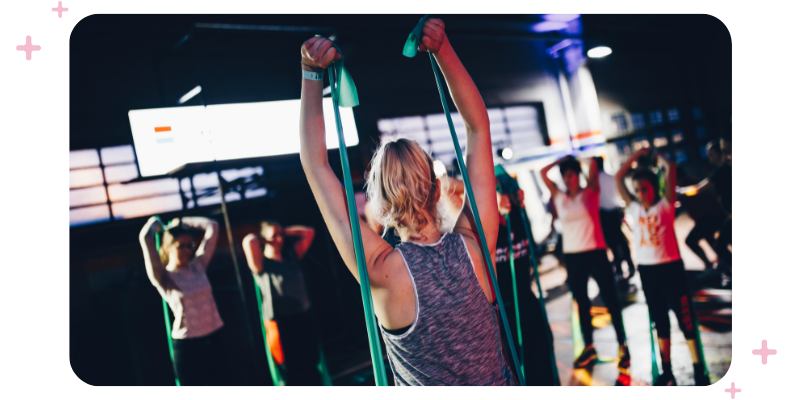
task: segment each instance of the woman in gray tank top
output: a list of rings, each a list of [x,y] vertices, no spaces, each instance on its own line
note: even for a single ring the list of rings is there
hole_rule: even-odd
[[[399,139],[383,143],[373,157],[367,183],[368,206],[374,218],[383,226],[396,229],[402,243],[395,250],[362,221],[361,232],[373,302],[397,385],[511,385],[516,382],[505,356],[488,271],[483,263],[478,236],[468,204],[463,207],[451,232],[441,232],[441,218],[437,207],[442,188],[433,171],[433,160],[416,142]],[[426,20],[420,50],[432,52],[442,71],[466,129],[466,163],[489,250],[493,256],[499,226],[488,114],[476,86],[456,55],[445,34],[443,21],[434,18]],[[359,279],[344,190],[328,162],[322,106],[322,81],[303,79],[301,99],[301,159],[305,173],[332,237],[350,272]],[[315,37],[305,42],[301,49],[301,69],[320,72],[340,56],[328,39]],[[376,59],[376,65],[392,61]]]

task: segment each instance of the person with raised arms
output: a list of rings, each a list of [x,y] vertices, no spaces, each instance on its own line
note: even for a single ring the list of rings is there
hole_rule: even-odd
[[[672,386],[676,385],[671,365],[669,309],[674,311],[689,348],[694,367],[695,381],[696,385],[710,385],[701,360],[701,350],[695,327],[694,310],[674,228],[676,192],[676,165],[657,152],[655,156],[665,171],[664,176],[665,188],[663,198],[659,194],[660,180],[656,174],[647,168],[642,168],[635,171],[631,178],[633,185],[633,197],[629,192],[624,181],[630,170],[634,161],[648,155],[650,149],[646,147],[637,151],[616,173],[617,188],[627,207],[627,212],[633,219],[634,243],[640,276],[650,315],[656,327],[662,363],[663,372],[654,383],[655,386]]]
[[[382,143],[373,156],[367,182],[367,199],[374,218],[380,225],[397,229],[401,243],[394,249],[362,221],[360,226],[371,294],[396,385],[511,385],[517,382],[504,352],[488,271],[484,266],[478,235],[469,206],[464,206],[451,233],[440,231],[441,217],[435,208],[441,193],[439,181],[435,177],[432,158],[414,141],[400,139]],[[302,165],[325,222],[346,265],[355,278],[359,278],[344,189],[328,162],[322,104],[323,81],[314,79],[336,59],[343,57],[327,38],[314,37],[301,46],[301,68],[305,71],[302,85],[300,131]],[[499,225],[488,114],[477,88],[456,54],[447,37],[442,20],[431,18],[424,23],[419,49],[433,54],[447,82],[453,100],[464,121],[466,129],[467,170],[471,179],[485,237],[493,254]]]

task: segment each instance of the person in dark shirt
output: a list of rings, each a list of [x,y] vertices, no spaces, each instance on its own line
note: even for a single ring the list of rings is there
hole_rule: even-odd
[[[552,369],[551,357],[552,347],[552,333],[536,297],[531,288],[532,278],[531,274],[532,268],[527,236],[521,210],[524,206],[522,191],[520,190],[509,195],[498,191],[498,203],[501,216],[496,251],[496,267],[498,284],[505,303],[506,313],[509,317],[509,325],[515,340],[515,344],[519,344],[511,272],[509,238],[505,215],[509,217],[511,228],[511,238],[514,261],[514,274],[516,286],[523,346],[521,359],[527,386],[556,386],[560,384],[555,377],[557,372]]]
[[[317,367],[319,363],[319,337],[306,286],[303,270],[299,261],[305,256],[313,241],[315,231],[312,227],[298,226],[290,226],[285,228],[275,221],[263,221],[261,225],[260,235],[250,234],[244,238],[243,246],[249,267],[262,294],[262,316],[267,334],[267,339],[273,358],[284,376],[288,385],[317,386],[322,385],[322,379]]]
[[[695,224],[685,241],[687,245],[701,260],[707,270],[713,269],[713,263],[707,256],[705,252],[699,244],[702,239],[705,239],[708,244],[713,247],[715,243],[715,234],[719,229],[725,219],[721,208],[713,189],[690,195],[685,194],[678,197],[682,208],[694,220]],[[678,186],[684,187],[699,184],[701,180],[686,173],[684,169],[679,167],[676,172]]]

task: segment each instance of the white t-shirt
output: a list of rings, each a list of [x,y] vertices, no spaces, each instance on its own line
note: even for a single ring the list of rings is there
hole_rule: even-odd
[[[562,225],[563,252],[567,254],[578,253],[607,248],[603,235],[599,218],[599,193],[589,189],[583,189],[574,198],[570,198],[560,190],[555,193],[554,201],[558,215]]]
[[[600,192],[600,209],[605,210],[616,210],[620,208],[620,200],[616,181],[614,177],[602,171],[598,172],[598,180],[601,191]]]
[[[675,209],[673,204],[662,198],[647,211],[637,202],[632,202],[627,209],[628,214],[633,218],[634,243],[638,264],[643,265],[655,265],[673,262],[681,259],[678,245],[674,229]]]

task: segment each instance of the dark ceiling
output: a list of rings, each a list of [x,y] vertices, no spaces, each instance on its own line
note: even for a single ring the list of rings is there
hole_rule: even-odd
[[[300,79],[296,79],[298,46],[314,33],[335,34],[347,58],[346,63],[356,79],[359,88],[363,106],[357,113],[368,114],[373,118],[397,113],[399,108],[407,115],[437,107],[435,95],[419,96],[436,88],[430,84],[430,63],[400,57],[400,48],[420,15],[95,15],[82,20],[71,35],[70,148],[75,149],[132,143],[126,112],[133,109],[175,106],[175,100],[202,81],[203,93],[208,104],[289,99],[299,96]],[[697,80],[714,85],[707,90],[723,93],[721,104],[730,104],[730,38],[724,25],[714,17],[701,15],[582,15],[583,38],[587,47],[604,44],[614,48],[615,60],[591,66],[599,91],[630,84],[630,68],[642,72],[663,73],[677,65],[697,72]],[[503,103],[502,92],[529,82],[521,71],[542,60],[531,47],[531,42],[537,51],[566,37],[558,33],[533,33],[529,27],[543,19],[540,15],[443,15],[448,35],[479,87],[490,87],[484,96],[487,103]],[[208,28],[209,24],[240,25],[238,29]],[[189,32],[194,32],[193,38],[172,50]],[[621,62],[629,69],[623,74],[614,74]],[[199,104],[199,96],[187,104]]]

